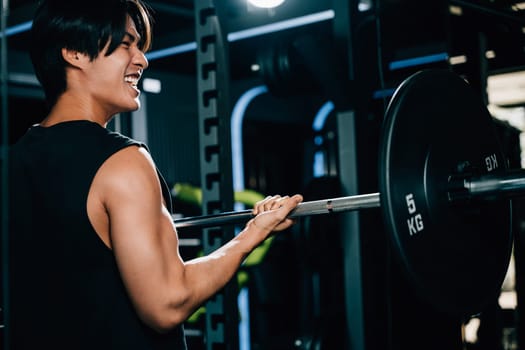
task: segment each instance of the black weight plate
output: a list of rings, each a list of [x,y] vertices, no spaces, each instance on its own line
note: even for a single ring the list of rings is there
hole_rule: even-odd
[[[457,173],[459,168],[465,167],[479,175],[494,171],[504,171],[506,164],[495,131],[492,118],[481,99],[467,82],[457,75],[447,70],[426,70],[412,75],[399,86],[389,104],[385,117],[379,167],[381,203],[385,224],[392,240],[395,253],[400,260],[418,292],[440,311],[465,317],[479,313],[488,301],[498,297],[510,258],[512,241],[511,226],[511,201],[479,201],[466,204],[450,204],[447,195],[449,175]]]

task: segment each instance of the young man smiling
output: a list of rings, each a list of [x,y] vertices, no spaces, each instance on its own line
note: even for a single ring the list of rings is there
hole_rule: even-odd
[[[144,53],[151,44],[151,21],[147,6],[139,0],[92,0],[88,1],[46,0],[39,7],[33,21],[31,55],[37,76],[42,84],[51,110],[41,123],[30,128],[10,152],[10,287],[11,305],[7,328],[12,348],[18,350],[43,348],[58,349],[186,349],[182,323],[199,306],[224,286],[233,276],[245,257],[273,232],[287,229],[293,222],[286,216],[302,200],[301,196],[271,196],[256,204],[253,210],[255,216],[239,235],[210,255],[185,262],[179,257],[177,233],[172,223],[169,191],[145,146],[136,141],[105,129],[114,114],[135,110],[140,107],[137,84],[148,63]]]

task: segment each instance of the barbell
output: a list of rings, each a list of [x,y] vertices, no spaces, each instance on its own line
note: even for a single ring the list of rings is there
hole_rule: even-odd
[[[512,244],[511,213],[511,198],[525,193],[525,173],[521,170],[509,171],[497,136],[492,117],[480,97],[468,82],[449,70],[430,69],[415,73],[402,82],[396,90],[387,107],[383,124],[379,158],[379,192],[300,203],[290,214],[289,218],[381,207],[382,217],[395,254],[417,292],[438,310],[464,318],[480,313],[484,306],[498,297],[510,260]],[[250,210],[177,219],[173,221],[177,228],[192,226],[209,227],[245,222],[253,217]]]

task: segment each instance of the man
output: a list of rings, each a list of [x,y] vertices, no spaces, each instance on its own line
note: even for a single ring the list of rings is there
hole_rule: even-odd
[[[10,157],[10,286],[11,306],[8,327],[12,348],[17,350],[32,349],[186,349],[182,323],[199,306],[218,291],[233,277],[244,258],[273,232],[287,229],[293,222],[285,217],[302,200],[302,196],[271,196],[256,204],[253,209],[254,217],[239,235],[210,255],[185,262],[179,256],[177,234],[171,218],[169,192],[145,146],[124,136],[107,130],[106,125],[115,114],[140,108],[137,84],[148,63],[144,54],[151,42],[151,21],[147,7],[139,0],[46,0],[39,7],[33,21],[31,55],[37,76],[42,84],[51,110],[41,123],[32,127],[12,149]]]

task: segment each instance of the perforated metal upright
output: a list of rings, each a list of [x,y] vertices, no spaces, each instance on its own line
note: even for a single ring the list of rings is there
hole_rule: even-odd
[[[197,44],[197,71],[200,159],[203,215],[233,210],[233,194],[230,123],[229,80],[229,70],[228,49],[225,34],[222,32],[216,8],[212,0],[195,0],[195,33]],[[239,349],[238,330],[237,286],[234,279],[210,300],[206,303],[206,322],[205,337],[206,349],[228,349],[235,350]],[[234,236],[234,228],[226,227],[203,229],[203,249],[206,254],[216,249]]]

